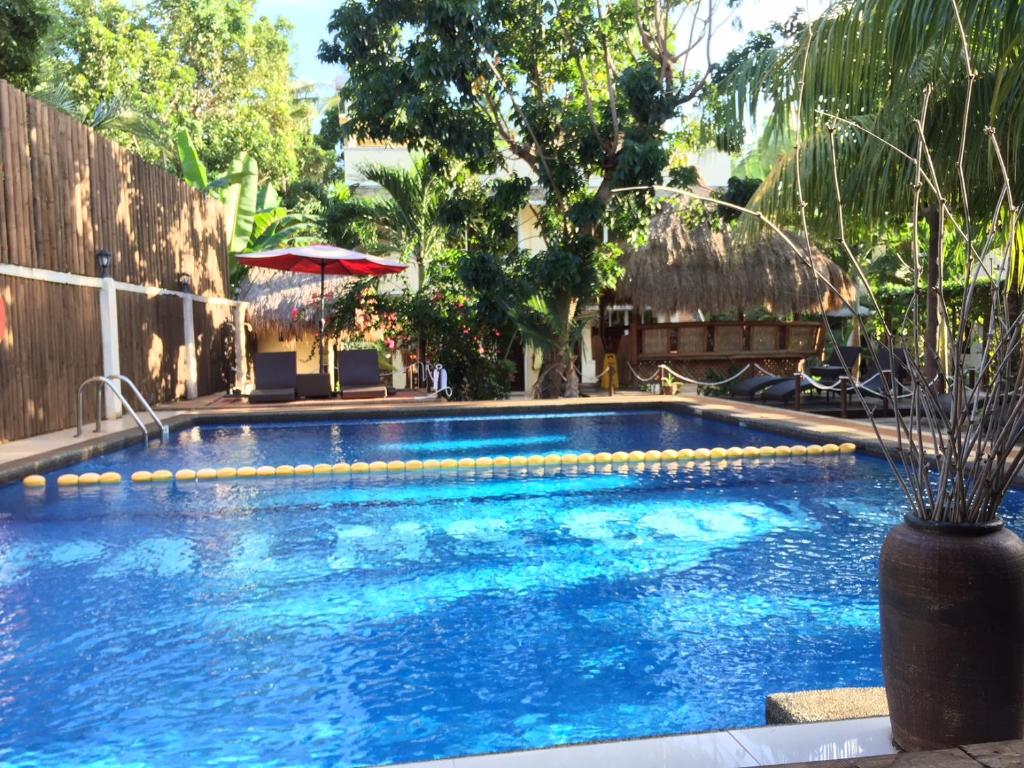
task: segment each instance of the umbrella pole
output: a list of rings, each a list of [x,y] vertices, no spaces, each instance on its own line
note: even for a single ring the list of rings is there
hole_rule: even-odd
[[[327,365],[324,345],[325,331],[325,265],[322,261],[321,266],[320,295],[320,336],[319,341],[320,347],[319,351],[320,355],[320,374],[327,373]]]

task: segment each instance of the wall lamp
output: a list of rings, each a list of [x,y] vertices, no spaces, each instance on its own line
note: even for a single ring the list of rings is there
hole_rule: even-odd
[[[105,249],[102,249],[97,252],[96,257],[100,272],[100,277],[106,278],[110,276],[110,263],[112,258],[110,252]]]

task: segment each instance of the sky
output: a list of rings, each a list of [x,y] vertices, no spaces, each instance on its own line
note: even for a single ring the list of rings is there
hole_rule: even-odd
[[[294,76],[300,80],[312,81],[330,91],[340,71],[338,67],[321,63],[316,56],[320,41],[326,37],[326,28],[332,11],[340,4],[340,0],[256,0],[256,13],[272,18],[281,17],[291,22],[294,27],[292,35]],[[719,60],[744,40],[748,32],[764,29],[772,22],[785,20],[798,8],[806,8],[812,17],[819,15],[828,5],[827,0],[744,0],[736,14],[740,20],[743,29],[737,30],[727,23],[717,29],[712,41],[712,59]]]

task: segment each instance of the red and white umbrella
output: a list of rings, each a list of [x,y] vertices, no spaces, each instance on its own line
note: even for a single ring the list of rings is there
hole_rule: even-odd
[[[325,321],[325,302],[324,281],[326,275],[376,276],[398,273],[406,269],[408,265],[393,260],[370,256],[343,248],[329,245],[307,245],[239,255],[237,259],[239,263],[249,266],[292,272],[320,274],[321,280],[320,303],[320,373],[326,372],[326,361],[324,345]]]

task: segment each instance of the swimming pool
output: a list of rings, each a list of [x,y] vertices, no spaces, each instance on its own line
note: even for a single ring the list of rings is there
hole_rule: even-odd
[[[880,684],[875,572],[880,542],[901,511],[899,497],[882,461],[862,455],[613,469],[571,468],[408,475],[331,476],[239,482],[100,486],[29,493],[14,485],[0,490],[0,762],[13,765],[157,764],[162,765],[366,765],[585,741],[761,724],[764,693],[788,689]],[[182,431],[168,447],[127,449],[84,463],[96,470],[470,455],[790,443],[790,439],[661,411],[572,416],[217,426]],[[1015,527],[1021,499],[1014,493],[1007,505]]]

